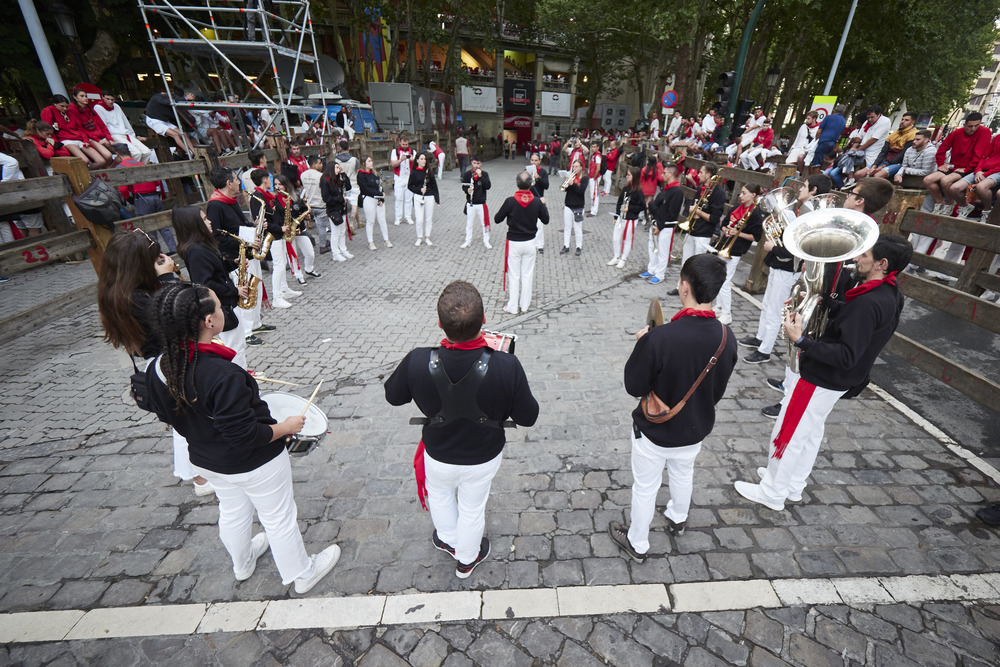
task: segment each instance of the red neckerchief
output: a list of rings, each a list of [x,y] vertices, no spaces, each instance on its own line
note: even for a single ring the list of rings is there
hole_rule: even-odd
[[[225,196],[227,195],[222,194],[220,190],[214,190],[210,197],[210,201],[219,201],[225,204],[232,205],[238,204],[236,198]]]
[[[663,190],[664,191],[668,190],[672,188],[679,187],[679,182],[676,180],[664,185]]]
[[[512,196],[524,209],[534,200],[534,196],[531,192],[523,190],[519,190]]]
[[[731,213],[730,219],[732,222],[736,222],[742,219],[743,215],[746,211],[747,206],[742,204]]]
[[[371,170],[359,169],[358,172],[359,173],[371,174],[372,172]]]
[[[414,171],[425,171],[425,169],[424,168],[414,167]]]
[[[771,458],[781,459],[786,448],[794,434],[814,393],[816,386],[800,378],[799,377],[793,390],[784,414],[779,432],[773,441],[774,449]]]
[[[283,192],[278,192],[275,194],[275,198],[283,207],[287,206],[290,201],[290,198],[288,194]]]
[[[471,350],[486,347],[488,347],[484,334],[480,333],[478,337],[470,341],[456,343],[451,341],[446,338],[442,339],[440,345],[446,349],[463,350]]]
[[[200,343],[193,341],[187,341],[186,345],[188,349],[188,361],[190,362],[193,358],[195,350],[201,353],[205,353],[214,354],[230,361],[236,356],[236,351],[224,345],[216,343]]]
[[[263,199],[268,208],[273,208],[275,202],[277,198],[274,194],[262,188],[258,187],[256,191]]]
[[[96,102],[94,106],[100,106],[108,111],[113,111],[114,109],[113,105],[110,106],[106,104],[102,97],[102,99]]]
[[[897,272],[893,271],[888,274],[883,280],[871,280],[848,290],[845,295],[846,302],[849,302],[861,295],[868,292],[885,283],[896,287],[896,278]]]
[[[867,132],[868,130],[874,123],[866,121],[863,126],[862,129],[863,132]]]
[[[670,321],[672,322],[682,317],[689,316],[705,318],[716,318],[717,316],[713,310],[700,310],[688,307],[683,309],[673,316]]]

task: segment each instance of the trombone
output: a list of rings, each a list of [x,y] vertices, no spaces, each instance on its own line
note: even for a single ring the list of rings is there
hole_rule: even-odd
[[[726,259],[731,259],[731,251],[745,226],[750,216],[757,207],[757,198],[755,197],[752,203],[747,208],[739,220],[733,224],[732,220],[731,223],[722,229],[732,229],[735,231],[731,237],[721,233],[719,239],[713,246],[709,248],[709,252],[716,254],[721,258]]]

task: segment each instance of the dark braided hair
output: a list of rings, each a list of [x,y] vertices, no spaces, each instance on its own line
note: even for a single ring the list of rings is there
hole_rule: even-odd
[[[162,345],[163,353],[160,364],[169,392],[177,404],[177,412],[184,413],[184,407],[193,405],[197,400],[196,394],[189,397],[189,388],[193,388],[193,377],[199,354],[196,346],[189,360],[189,343],[198,341],[201,323],[205,317],[215,312],[216,306],[211,290],[203,285],[187,282],[168,284],[155,293],[150,309],[149,316],[152,327]]]

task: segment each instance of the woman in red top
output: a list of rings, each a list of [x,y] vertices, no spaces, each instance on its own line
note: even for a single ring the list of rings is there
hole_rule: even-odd
[[[59,142],[54,139],[54,128],[48,123],[44,121],[29,120],[24,133],[24,137],[32,140],[40,156],[45,160],[50,160],[53,156],[66,157],[70,156],[70,152]]]
[[[114,166],[115,158],[109,149],[112,141],[109,131],[102,120],[94,111],[90,104],[85,90],[75,87],[72,91],[73,102],[69,106],[67,114],[78,133],[77,139],[82,142],[81,151],[86,154],[91,163],[88,168],[93,169]]]
[[[645,198],[647,207],[655,195],[660,186],[664,180],[662,163],[658,161],[655,155],[650,155],[647,159],[647,164],[642,169],[639,181],[640,188]]]

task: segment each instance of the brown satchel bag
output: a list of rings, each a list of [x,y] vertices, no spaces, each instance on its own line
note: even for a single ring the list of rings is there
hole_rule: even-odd
[[[702,372],[681,400],[672,408],[666,404],[651,390],[648,395],[640,399],[640,405],[645,418],[652,423],[663,423],[671,419],[678,414],[709,372],[713,368],[724,349],[727,341],[727,326],[722,324],[722,339],[718,348]]]

